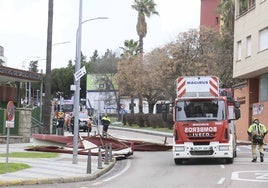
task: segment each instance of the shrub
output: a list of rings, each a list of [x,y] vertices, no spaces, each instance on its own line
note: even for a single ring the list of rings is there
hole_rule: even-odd
[[[168,114],[167,119],[167,123],[166,121],[167,128],[172,129],[173,127],[174,122],[173,119],[173,114]]]
[[[135,122],[134,114],[127,114],[125,115],[126,117],[126,121],[129,126],[132,126]]]
[[[163,120],[162,114],[125,114],[123,120],[124,125],[128,124],[130,126],[134,125],[132,124],[136,124],[140,127],[144,127],[161,128],[167,128],[172,129],[173,127],[173,115],[171,114],[167,114],[167,119],[168,120],[164,121]]]
[[[124,115],[123,116],[123,121],[122,119],[123,125],[125,125],[127,124],[127,114],[126,114]]]
[[[139,127],[145,127],[145,118],[144,117],[145,115],[141,113],[140,113],[136,115],[135,114],[135,118],[137,123]]]

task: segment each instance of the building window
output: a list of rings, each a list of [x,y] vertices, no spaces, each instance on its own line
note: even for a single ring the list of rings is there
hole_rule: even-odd
[[[248,4],[249,8],[250,9],[254,7],[255,7],[255,2],[256,4],[255,0],[248,0]]]
[[[237,60],[241,60],[242,50],[242,43],[243,42],[239,41],[237,43]]]
[[[265,28],[259,31],[259,51],[260,51],[264,50],[268,48],[268,28]]]
[[[260,77],[260,85],[259,90],[260,90],[259,94],[260,92],[260,96],[259,99],[260,97],[260,102],[263,102],[268,100],[268,74],[266,74]]]
[[[216,17],[215,24],[218,25],[219,25],[219,17]]]
[[[248,1],[246,0],[240,0],[239,3],[239,10],[240,14],[242,14],[246,12],[248,8]]]
[[[239,15],[243,15],[247,13],[249,11],[255,8],[256,0],[238,0],[239,11]]]
[[[248,57],[251,56],[251,36],[248,36],[247,39],[247,51],[245,52],[247,52],[246,56]]]

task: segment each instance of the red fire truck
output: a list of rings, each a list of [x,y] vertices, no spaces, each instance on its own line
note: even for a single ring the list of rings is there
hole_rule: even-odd
[[[173,156],[175,164],[182,164],[184,160],[188,160],[192,158],[218,158],[225,159],[227,163],[233,163],[233,160],[236,155],[236,137],[234,121],[240,118],[239,102],[234,101],[231,89],[220,89],[219,84],[219,78],[215,76],[190,76],[188,77],[179,77],[177,80],[177,97],[175,101],[174,112],[174,124],[173,128],[174,132],[173,143]]]

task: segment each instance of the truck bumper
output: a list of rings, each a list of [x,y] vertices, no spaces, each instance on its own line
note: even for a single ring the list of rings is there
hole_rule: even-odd
[[[221,144],[218,142],[212,142],[211,141],[209,145],[195,145],[194,146],[192,142],[184,142],[186,143],[182,144],[173,145],[173,158],[176,159],[181,159],[200,158],[233,158],[234,154],[234,150],[233,145],[232,143]]]

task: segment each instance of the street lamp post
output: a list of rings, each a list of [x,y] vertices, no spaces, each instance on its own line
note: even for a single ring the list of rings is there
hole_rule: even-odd
[[[80,89],[80,79],[74,81],[76,87],[75,87],[74,106],[74,112],[75,116],[74,121],[74,127],[73,146],[73,164],[77,164],[78,162],[78,123],[79,109]],[[81,58],[81,44],[82,28],[82,24],[91,21],[101,19],[107,19],[107,17],[99,17],[91,19],[86,20],[82,22],[82,0],[80,0],[79,9],[79,18],[78,27],[76,35],[76,57],[75,72],[79,71],[80,70]]]
[[[39,91],[41,90],[37,89],[36,91],[37,93],[37,98],[36,101],[38,107],[39,105]]]
[[[62,111],[62,98],[63,92],[58,91],[58,92],[55,93],[59,96],[59,105],[60,109],[58,109],[61,113]]]

